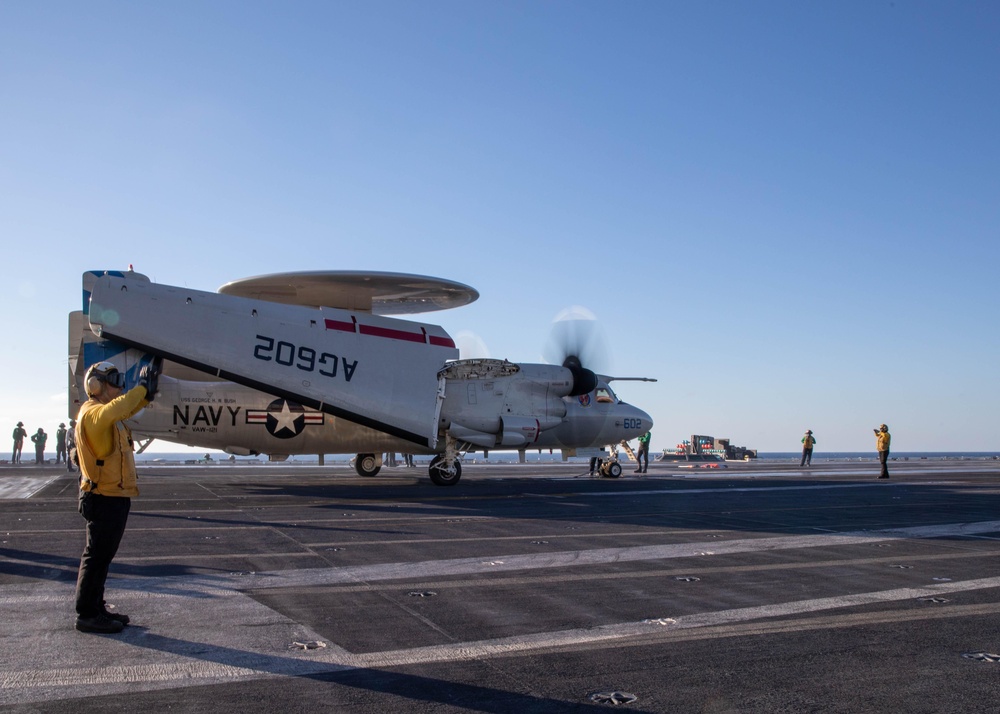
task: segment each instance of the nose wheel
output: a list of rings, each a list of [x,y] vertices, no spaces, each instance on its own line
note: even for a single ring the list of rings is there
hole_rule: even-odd
[[[602,476],[610,478],[619,478],[622,473],[622,465],[617,461],[610,461],[601,466],[600,472]]]
[[[610,453],[608,458],[603,459],[598,469],[598,473],[601,477],[610,478],[619,478],[622,473],[622,466],[618,459],[618,444],[612,444],[610,447]]]

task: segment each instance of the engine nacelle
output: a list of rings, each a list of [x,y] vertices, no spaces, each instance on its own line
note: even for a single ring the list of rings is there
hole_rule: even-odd
[[[506,417],[502,420],[502,429],[498,446],[509,447],[517,447],[529,445],[537,440],[541,430],[538,420],[524,417]]]
[[[445,396],[439,426],[456,438],[485,448],[522,446],[537,440],[539,433],[561,425],[567,413],[566,403],[562,399],[574,390],[574,374],[565,367],[540,364],[515,364],[504,360],[477,359],[452,362],[438,374],[445,379]]]
[[[512,448],[527,446],[536,441],[541,431],[538,420],[527,417],[505,417],[500,420],[500,429],[495,433],[490,433],[479,431],[452,421],[449,431],[451,436],[461,441],[488,449],[505,447]]]
[[[497,441],[497,435],[493,433],[488,433],[474,429],[452,422],[448,432],[457,439],[486,449],[495,448]]]

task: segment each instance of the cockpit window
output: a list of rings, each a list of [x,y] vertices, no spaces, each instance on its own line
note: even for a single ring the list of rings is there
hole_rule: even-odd
[[[596,392],[596,401],[599,403],[614,403],[616,400],[614,393],[607,387],[602,385],[597,387]]]

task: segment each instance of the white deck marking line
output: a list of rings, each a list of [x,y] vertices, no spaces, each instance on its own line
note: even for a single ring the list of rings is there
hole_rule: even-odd
[[[46,623],[41,633],[50,647],[45,650],[12,646],[0,655],[0,704],[88,695],[81,687],[91,686],[102,694],[271,676],[299,676],[341,668],[465,660],[558,647],[620,641],[664,631],[700,628],[916,598],[929,595],[1000,587],[1000,577],[976,579],[679,616],[667,625],[647,621],[617,623],[597,627],[353,655],[334,643],[328,649],[275,654],[274,642],[323,638],[241,592],[245,589],[368,582],[452,574],[546,568],[630,560],[689,557],[703,552],[726,553],[867,543],[896,538],[927,538],[973,535],[1000,530],[1000,520],[827,535],[810,535],[518,556],[407,563],[230,576],[117,579],[109,584],[115,598],[122,606],[149,597],[159,601],[144,629],[128,630],[118,638],[83,637],[65,626],[70,616],[71,583],[0,586],[0,600],[11,617],[0,624],[0,639],[13,645],[32,642],[17,623],[29,620]],[[129,665],[101,667],[52,667],[54,652],[73,652],[80,661],[122,661]],[[220,618],[240,623],[240,627],[220,628]],[[809,628],[810,619],[802,619],[801,628]],[[207,631],[214,641],[201,643]],[[666,623],[671,613],[659,613]]]
[[[916,587],[791,602],[682,616],[671,618],[668,612],[659,617],[637,622],[627,622],[589,628],[576,629],[438,646],[356,655],[352,657],[358,667],[386,666],[464,660],[556,647],[577,646],[679,630],[713,627],[720,625],[748,622],[759,619],[780,617],[874,604],[906,600],[942,594],[1000,587],[1000,577]],[[803,628],[809,625],[809,620],[801,620]]]
[[[11,499],[24,499],[29,498],[50,483],[59,479],[63,475],[51,475],[47,476],[39,475],[26,475],[22,476],[4,477],[0,483],[0,499],[6,500]]]
[[[775,550],[867,544],[892,539],[918,539],[962,536],[967,537],[1000,531],[1000,521],[987,521],[836,534],[816,534],[779,537],[639,546],[530,554],[490,556],[418,562],[277,571],[263,573],[199,576],[123,578],[109,578],[108,588],[121,591],[138,591],[139,596],[156,593],[172,594],[178,590],[222,592],[228,589],[251,590],[376,582],[401,579],[422,579],[481,573],[598,565],[615,562],[670,559]],[[0,602],[7,600],[1,595],[12,586],[0,587]]]
[[[19,670],[8,669],[0,677],[0,702],[27,701],[31,699],[9,697],[19,690],[45,690],[51,700],[51,687],[67,687],[66,696],[87,696],[79,687],[100,686],[103,692],[125,690],[157,689],[178,684],[204,684],[208,681],[229,681],[267,676],[302,676],[341,669],[396,666],[473,660],[561,647],[608,643],[667,632],[702,628],[844,608],[914,599],[920,597],[1000,587],[1000,577],[938,584],[915,588],[905,588],[712,612],[672,618],[666,612],[660,621],[647,620],[494,639],[353,655],[337,647],[315,651],[308,660],[289,654],[276,655],[217,644],[206,644],[193,653],[168,653],[173,657],[179,655],[189,658],[179,662],[100,667],[81,667],[45,670],[36,666]],[[800,621],[802,630],[810,627],[810,619]]]
[[[925,538],[967,536],[1000,531],[1000,521],[978,522],[832,534],[799,535],[725,541],[712,541],[528,554],[487,556],[470,558],[320,569],[278,571],[235,577],[233,584],[242,589],[261,589],[311,586],[462,575],[475,573],[602,565],[607,563],[667,559],[777,550],[866,544],[893,539]],[[115,587],[129,587],[125,582],[115,582]],[[147,587],[156,588],[154,582]]]

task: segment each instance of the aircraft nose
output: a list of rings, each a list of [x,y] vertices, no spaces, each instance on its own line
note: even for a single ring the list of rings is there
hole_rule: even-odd
[[[631,405],[621,405],[622,410],[621,419],[618,425],[622,430],[624,434],[623,439],[627,440],[639,436],[652,429],[653,422],[649,414],[642,410]]]
[[[633,419],[637,419],[642,422],[642,426],[639,428],[643,431],[638,435],[641,436],[646,432],[652,430],[653,426],[653,417],[637,407],[632,407],[632,409],[635,413],[632,417]]]

